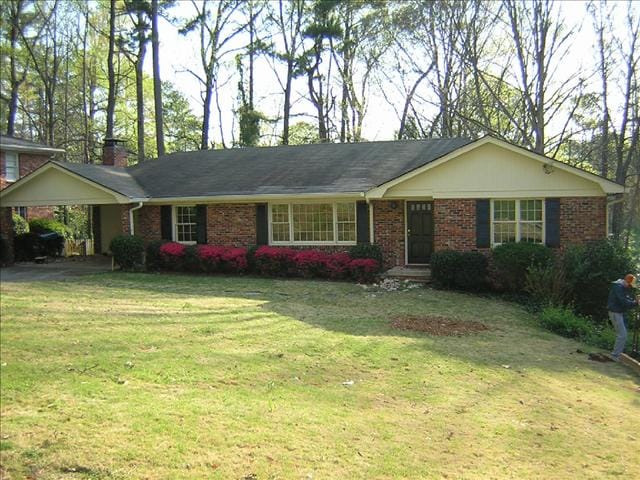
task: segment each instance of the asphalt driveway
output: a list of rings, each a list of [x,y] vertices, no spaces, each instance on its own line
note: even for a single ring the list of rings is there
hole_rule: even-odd
[[[39,264],[31,262],[25,262],[17,263],[9,267],[0,268],[0,282],[20,282],[43,281],[62,281],[84,275],[106,272],[112,269],[111,257],[101,256],[92,256],[90,257],[74,257],[58,259],[49,259],[47,263]]]

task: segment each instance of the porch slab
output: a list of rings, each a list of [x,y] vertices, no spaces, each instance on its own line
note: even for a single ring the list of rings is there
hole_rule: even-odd
[[[383,275],[384,278],[391,278],[401,280],[410,280],[416,282],[427,283],[431,283],[431,270],[429,266],[396,266],[386,271]]]

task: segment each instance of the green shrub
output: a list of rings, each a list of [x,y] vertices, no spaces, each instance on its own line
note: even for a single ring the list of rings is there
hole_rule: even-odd
[[[544,245],[524,242],[517,243],[506,243],[495,247],[492,251],[493,276],[492,280],[496,288],[510,292],[523,292],[526,282],[526,274],[529,268],[533,266],[547,266],[551,264],[553,260],[553,251]]]
[[[168,241],[164,240],[157,240],[149,242],[146,248],[145,263],[146,269],[150,271],[157,271],[161,270],[162,266],[162,260],[160,254],[160,248]]]
[[[2,235],[0,235],[0,265],[4,265],[8,264],[11,258],[10,245],[8,240]]]
[[[375,259],[381,267],[383,264],[383,257],[382,252],[379,246],[375,244],[363,243],[352,246],[349,248],[348,253],[351,259],[357,259]]]
[[[130,270],[138,266],[143,264],[144,244],[142,238],[130,235],[120,235],[113,238],[109,247],[114,257],[114,261],[124,270]]]
[[[17,214],[13,213],[12,215],[13,227],[15,236],[16,235],[27,233],[30,231],[28,222],[21,216]]]
[[[607,316],[606,307],[609,289],[612,282],[622,277],[633,270],[633,263],[628,252],[617,242],[603,240],[583,245],[570,246],[566,251],[563,258],[563,265],[573,304],[577,313],[590,316],[597,322],[606,322]]]
[[[36,218],[29,221],[29,229],[31,233],[41,234],[50,232],[54,232],[65,238],[70,238],[71,236],[70,229],[62,223],[55,220],[44,218]]]
[[[524,290],[531,295],[534,304],[541,306],[556,306],[565,305],[570,297],[570,292],[566,281],[566,277],[560,261],[549,265],[534,265],[530,266],[526,273]]]
[[[594,336],[594,328],[589,319],[583,316],[577,315],[569,308],[565,307],[560,307],[550,306],[543,309],[539,317],[542,326],[551,331],[560,335],[570,338],[576,338],[582,340],[586,340]]]
[[[59,222],[63,223],[68,229],[70,238],[77,240],[84,240],[90,238],[89,218],[86,206],[77,205],[75,206],[66,206],[59,207],[54,210],[54,218]]]
[[[189,272],[202,272],[204,269],[203,263],[199,256],[198,251],[198,245],[190,245],[185,248],[185,253],[182,259],[182,268]]]
[[[478,252],[461,252],[450,250],[446,250],[433,253],[431,257],[431,272],[433,280],[439,287],[465,290],[476,291],[485,289],[487,284],[487,268],[488,262],[486,256]]]

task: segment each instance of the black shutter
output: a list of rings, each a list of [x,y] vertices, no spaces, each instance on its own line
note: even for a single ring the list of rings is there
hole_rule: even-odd
[[[268,213],[267,204],[263,203],[264,204],[256,204],[256,245],[268,245]]]
[[[490,237],[490,200],[486,199],[478,199],[476,202],[476,248],[487,248],[491,246]]]
[[[357,239],[357,243],[361,244],[365,244],[370,243],[369,220],[369,205],[364,201],[360,201],[356,203],[356,223]]]
[[[197,242],[199,244],[207,244],[207,205],[196,205],[196,220]]]
[[[161,239],[169,241],[173,240],[172,230],[172,207],[169,205],[164,205],[160,207],[161,209]]]
[[[545,199],[545,231],[546,245],[549,247],[560,247],[560,200],[556,198]]]

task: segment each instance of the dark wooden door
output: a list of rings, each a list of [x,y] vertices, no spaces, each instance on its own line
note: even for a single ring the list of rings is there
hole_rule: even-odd
[[[407,202],[407,230],[408,252],[408,263],[413,264],[420,264],[429,262],[433,248],[433,235],[434,231],[433,218],[433,202]]]

